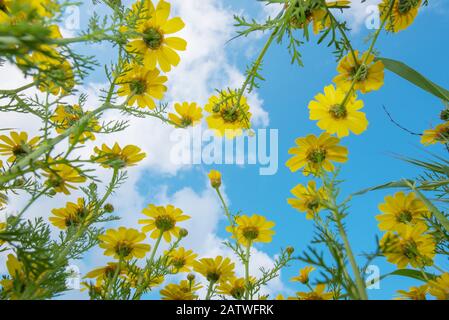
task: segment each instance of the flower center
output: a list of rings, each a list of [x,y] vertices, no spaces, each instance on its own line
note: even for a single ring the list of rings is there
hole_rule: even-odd
[[[413,217],[412,213],[408,210],[404,210],[400,212],[397,217],[397,221],[403,223],[410,223],[412,221]]]
[[[140,80],[132,80],[130,84],[130,88],[132,92],[138,95],[142,95],[146,90],[146,84],[144,81]]]
[[[327,152],[325,149],[321,148],[315,148],[317,149],[313,149],[309,154],[308,153],[307,160],[315,164],[320,164],[325,160]]]
[[[250,226],[251,227],[245,227],[242,232],[243,235],[246,239],[251,241],[257,239],[260,233],[258,228]]]
[[[191,126],[193,122],[192,118],[188,117],[183,117],[181,121],[181,126],[186,127],[190,126],[190,124]]]
[[[26,145],[22,145],[22,144],[20,145],[15,145],[12,150],[13,155],[18,158],[25,156],[28,154],[27,149],[28,149]]]
[[[416,244],[413,240],[409,240],[404,244],[402,249],[403,251],[404,256],[405,256],[410,260],[416,260],[419,256],[419,255]]]
[[[221,114],[224,121],[232,123],[237,121],[238,119],[238,112],[231,107],[232,108],[226,108],[222,110]]]
[[[319,199],[313,199],[307,203],[307,208],[312,211],[315,212],[318,208],[320,204],[320,203]]]
[[[445,127],[438,131],[437,135],[437,139],[441,141],[448,141],[449,139],[449,127]]]
[[[128,257],[131,253],[133,249],[128,242],[122,241],[123,242],[119,242],[116,244],[115,251],[117,254],[118,255],[124,258]]]
[[[172,260],[172,264],[176,269],[180,269],[184,267],[186,264],[186,260],[183,258],[173,258]]]
[[[176,221],[171,217],[167,215],[161,215],[156,218],[155,221],[156,228],[164,232],[172,229],[175,227]]]
[[[218,270],[212,270],[214,271],[210,270],[212,271],[207,272],[207,276],[206,277],[208,281],[216,283],[214,282],[217,282],[220,278],[220,272],[219,274]]]
[[[77,218],[71,215],[67,217],[66,216],[65,223],[66,227],[76,226],[78,223],[79,222]]]
[[[163,41],[163,35],[155,28],[151,27],[144,31],[143,39],[145,43],[149,48],[153,50],[157,50],[161,45]]]
[[[355,68],[352,69],[353,79],[355,79],[359,82],[364,81],[367,79],[368,75],[368,68],[365,64],[361,64],[359,67],[359,69]],[[359,73],[358,75],[356,74]]]
[[[340,104],[336,104],[332,106],[331,107],[329,110],[330,115],[335,119],[342,119],[346,118],[347,114],[347,110],[346,107]]]
[[[419,0],[399,0],[398,3],[398,9],[399,13],[403,14],[407,14],[409,11],[417,6],[419,2]]]
[[[231,288],[230,293],[232,297],[238,300],[242,298],[245,292],[245,288],[238,286]]]

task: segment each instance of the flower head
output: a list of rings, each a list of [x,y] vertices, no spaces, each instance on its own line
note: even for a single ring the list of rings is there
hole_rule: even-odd
[[[395,33],[405,29],[412,24],[414,20],[418,14],[418,10],[421,5],[422,0],[399,0],[395,1],[392,9],[389,15],[389,11],[391,0],[383,0],[379,5],[379,9],[381,16],[381,20],[387,19],[386,29]]]
[[[122,148],[116,142],[111,149],[104,143],[101,148],[95,147],[94,151],[97,155],[92,157],[105,168],[123,168],[133,166],[139,162],[146,157],[146,153],[142,152],[140,148],[134,145],[128,145]]]
[[[112,279],[117,272],[117,267],[118,269],[119,264],[115,262],[109,262],[106,266],[98,268],[95,269],[87,273],[85,277],[83,278],[95,279],[96,281],[96,286],[100,286],[105,280]],[[122,269],[118,271],[118,276],[123,275],[127,272],[124,268],[120,268]]]
[[[201,121],[202,117],[202,109],[195,103],[189,103],[185,102],[181,104],[177,102],[174,107],[177,113],[178,114],[170,113],[168,115],[169,119],[175,124],[179,127],[184,128],[195,125]]]
[[[141,219],[137,222],[144,225],[142,231],[146,233],[151,231],[151,238],[156,239],[162,234],[163,238],[168,242],[170,242],[172,237],[179,238],[180,227],[176,225],[179,222],[184,221],[189,219],[191,217],[184,215],[182,210],[171,205],[163,206],[156,206],[151,203],[148,207],[142,210],[142,213],[150,219]]]
[[[307,284],[309,281],[309,275],[313,270],[314,272],[315,268],[311,266],[307,266],[303,268],[300,271],[298,276],[292,278],[292,279],[290,280],[299,282],[303,284]]]
[[[449,143],[449,122],[448,122],[441,124],[437,125],[434,129],[425,130],[423,134],[421,139],[421,143],[425,145],[429,145],[433,144],[440,143],[444,144]]]
[[[133,106],[137,103],[138,107],[143,108],[155,109],[156,107],[155,99],[159,100],[163,99],[164,95],[168,88],[164,84],[168,80],[166,76],[161,75],[159,69],[149,69],[144,66],[136,64],[132,64],[124,68],[125,69],[124,73],[118,78],[117,83],[119,87],[117,92],[119,96],[123,96],[128,97],[127,105]]]
[[[410,265],[416,268],[420,268],[434,264],[433,263],[433,259],[435,255],[435,242],[433,239],[432,235],[425,233],[427,228],[424,224],[419,224],[414,226],[408,225],[402,225],[397,227],[397,233],[390,232],[386,233],[380,241],[380,246],[384,254],[389,262],[397,265],[398,268],[402,269]]]
[[[146,238],[145,234],[131,228],[120,227],[117,229],[110,229],[105,232],[105,234],[99,236],[100,243],[99,246],[105,250],[104,254],[107,256],[112,256],[117,259],[129,260],[133,258],[143,258],[150,249],[150,245],[141,242]]]
[[[73,185],[76,183],[83,183],[87,180],[85,176],[82,176],[78,169],[67,164],[61,163],[53,164],[46,168],[43,176],[47,177],[47,185],[53,188],[56,192],[61,193],[68,195],[70,194],[70,189],[78,189]]]
[[[14,162],[26,156],[32,152],[36,148],[38,144],[40,139],[39,137],[35,137],[31,139],[28,139],[28,134],[25,132],[20,132],[10,131],[9,137],[6,135],[0,135],[0,155],[4,156],[8,156],[7,162]]]
[[[337,69],[339,73],[333,80],[338,87],[345,91],[349,90],[353,81],[355,80],[354,90],[360,90],[363,94],[371,91],[380,89],[384,83],[384,66],[382,61],[374,61],[375,57],[373,54],[364,53],[360,59],[359,52],[354,50],[354,55],[350,51],[339,63]]]
[[[393,231],[397,229],[398,225],[413,225],[425,223],[424,218],[428,216],[429,212],[425,204],[412,193],[407,194],[407,195],[402,192],[398,192],[393,196],[389,196],[385,197],[385,203],[379,204],[379,210],[383,213],[375,217],[379,222],[379,229],[385,231]]]
[[[203,286],[195,284],[194,279],[193,281],[183,280],[178,284],[168,284],[165,288],[160,291],[161,297],[162,295],[162,300],[197,300],[199,295],[196,295],[196,291],[197,291]]]
[[[9,278],[5,278],[0,280],[0,284],[2,287],[3,291],[10,293],[12,299],[17,299],[19,298],[16,293],[22,293],[16,291],[22,291],[26,288],[26,284],[28,280],[25,271],[23,263],[15,256],[12,254],[8,254],[6,263],[6,267],[9,274]]]
[[[62,133],[71,127],[78,122],[81,118],[90,112],[84,112],[81,107],[77,104],[70,106],[62,105],[58,105],[53,116],[50,118],[56,125],[56,133]],[[101,128],[96,118],[92,117],[88,122],[83,131],[77,138],[80,143],[83,143],[87,140],[95,140],[95,136],[93,132],[99,131]],[[70,137],[71,142],[74,142],[76,135],[72,133]]]
[[[221,283],[225,282],[234,277],[234,270],[235,264],[228,258],[223,258],[222,256],[218,256],[215,258],[203,258],[194,262],[193,264],[194,270],[204,276],[209,282],[216,283]]]
[[[259,242],[268,243],[272,241],[272,237],[275,232],[271,229],[274,227],[275,223],[271,221],[267,221],[265,217],[258,215],[254,214],[253,216],[242,215],[235,218],[236,226],[227,226],[226,230],[231,233],[237,237],[237,241],[245,246],[250,245],[255,242]]]
[[[177,66],[180,61],[180,57],[176,51],[182,51],[186,50],[187,43],[183,38],[168,36],[183,29],[185,25],[181,18],[177,17],[169,19],[171,9],[171,5],[164,0],[160,0],[155,8],[151,0],[146,0],[132,7],[135,12],[140,11],[140,18],[136,28],[140,36],[132,40],[127,46],[127,51],[140,55],[143,59],[144,64],[147,69],[152,70],[159,65],[163,72],[167,72],[171,70],[172,66]],[[138,7],[143,5],[143,9]]]
[[[317,213],[319,213],[323,208],[322,204],[326,197],[325,192],[323,187],[316,189],[316,181],[310,180],[306,186],[299,184],[290,191],[296,197],[288,199],[288,202],[292,207],[301,212],[306,212],[306,219],[313,219]]]
[[[428,294],[429,288],[426,284],[422,286],[416,287],[415,286],[411,287],[408,291],[403,290],[399,290],[396,292],[400,295],[397,299],[398,300],[426,300],[426,295]]]
[[[188,272],[190,271],[193,264],[193,263],[198,255],[192,252],[194,251],[190,250],[185,250],[185,248],[181,247],[179,248],[174,250],[170,252],[166,251],[165,253],[169,260],[169,263],[173,268],[175,272]]]
[[[332,162],[337,162],[342,163],[347,161],[348,154],[348,150],[344,147],[338,145],[340,141],[338,138],[334,137],[327,133],[323,133],[318,137],[314,135],[309,135],[305,137],[297,138],[295,141],[297,146],[289,149],[289,154],[295,155],[285,163],[287,166],[293,173],[304,167],[303,174],[308,175],[311,173],[315,175],[320,173],[321,170],[332,171],[334,170],[334,166]]]
[[[215,189],[219,188],[221,186],[222,182],[221,178],[221,174],[219,171],[215,170],[211,170],[208,175],[210,182],[211,186]]]
[[[318,284],[313,291],[309,292],[297,292],[297,298],[300,300],[332,300],[333,296],[333,292],[325,292],[326,286],[325,284]]]
[[[439,300],[448,300],[449,298],[449,273],[445,273],[443,274],[437,278],[428,282],[429,289],[429,293],[433,296]]]
[[[245,97],[239,95],[238,90],[232,90],[230,91],[223,91],[216,95],[211,97],[205,107],[205,110],[210,114],[206,119],[209,128],[215,131],[218,136],[224,136],[227,138],[232,139],[238,136],[242,135],[244,129],[249,129],[250,125],[251,114],[249,111],[250,108]]]
[[[358,110],[363,108],[363,101],[357,99],[355,94],[351,95],[349,99],[344,103],[346,92],[331,85],[324,88],[324,94],[321,93],[316,96],[314,100],[309,103],[310,117],[311,120],[318,120],[318,127],[330,134],[337,134],[338,137],[344,137],[349,135],[349,132],[359,135],[366,130],[368,126],[368,122],[364,113]]]
[[[52,224],[60,229],[66,229],[73,226],[77,226],[85,220],[90,214],[91,210],[86,204],[84,198],[79,198],[76,203],[68,202],[65,208],[55,209],[52,210],[53,217],[48,218]]]
[[[228,280],[228,281],[220,283],[218,287],[217,288],[217,292],[220,294],[226,295],[231,297],[237,300],[239,300],[243,298],[246,291],[246,282],[245,278],[241,278],[233,277]]]

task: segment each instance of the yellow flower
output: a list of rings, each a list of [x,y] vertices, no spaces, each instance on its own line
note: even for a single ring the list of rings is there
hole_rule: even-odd
[[[358,100],[356,95],[352,94],[345,104],[343,104],[346,94],[346,92],[338,88],[336,89],[332,84],[324,88],[324,94],[321,93],[315,96],[316,101],[314,100],[309,103],[310,117],[311,120],[318,120],[317,124],[319,128],[331,134],[336,133],[338,137],[343,137],[348,136],[350,131],[358,135],[365,131],[368,126],[368,122],[364,113],[358,110],[363,108],[364,105],[362,100]]]
[[[246,290],[246,282],[245,278],[241,278],[233,277],[228,280],[228,281],[220,283],[218,287],[217,288],[217,292],[220,294],[227,295],[232,297],[235,299],[239,300],[243,298]]]
[[[59,10],[59,5],[55,2],[51,0],[0,0],[0,23],[8,23],[14,25],[18,22],[27,20],[34,21],[37,19],[48,18],[52,17],[57,10]]]
[[[385,231],[395,231],[399,225],[413,225],[425,223],[424,219],[429,213],[428,209],[422,201],[416,197],[414,193],[404,194],[403,192],[399,192],[392,196],[385,197],[385,203],[379,204],[379,210],[383,213],[375,217],[379,222],[379,229]]]
[[[69,202],[67,203],[65,208],[55,209],[51,211],[54,216],[49,218],[49,219],[52,224],[60,229],[66,229],[72,226],[77,226],[85,220],[90,215],[91,209],[87,207],[83,198],[78,198],[77,203]]]
[[[185,40],[178,37],[166,36],[177,32],[183,29],[185,25],[181,18],[178,17],[169,19],[171,5],[163,0],[159,1],[157,7],[154,6],[151,0],[145,0],[143,3],[143,8],[146,9],[140,18],[141,23],[136,26],[137,31],[142,35],[138,38],[131,41],[126,47],[129,52],[138,54],[142,56],[145,67],[151,70],[156,68],[158,64],[163,71],[166,72],[170,71],[172,66],[177,66],[180,61],[180,57],[176,51],[185,51],[187,44]],[[138,10],[136,5],[134,11]]]
[[[29,61],[40,71],[34,76],[34,80],[38,82],[38,89],[43,92],[48,92],[56,96],[60,94],[65,95],[70,93],[75,85],[75,79],[71,64],[54,49],[47,47],[44,52],[37,51],[32,54]]]
[[[301,300],[332,300],[333,298],[333,293],[331,292],[325,292],[326,286],[325,284],[318,284],[313,291],[309,292],[297,292],[297,297]]]
[[[9,156],[7,161],[12,163],[26,156],[34,150],[37,146],[40,139],[39,137],[35,137],[29,140],[28,139],[28,134],[25,132],[19,132],[11,131],[9,137],[6,135],[0,135],[0,155],[5,156]]]
[[[104,281],[110,279],[112,279],[117,271],[118,265],[118,263],[114,262],[109,262],[106,266],[94,269],[86,274],[85,278],[95,279],[96,280],[96,284],[97,286],[101,286]],[[123,268],[122,267],[120,271],[118,271],[118,275],[124,275],[127,271]]]
[[[0,222],[0,235],[5,229],[6,231],[6,223],[4,222]],[[5,242],[2,240],[0,240],[0,246]]]
[[[433,129],[425,130],[423,134],[421,139],[421,143],[425,145],[429,145],[437,143],[441,143],[444,144],[449,143],[449,122],[448,122],[438,125]]]
[[[18,299],[19,297],[11,291],[21,290],[25,289],[27,281],[23,263],[16,258],[13,254],[9,254],[7,257],[6,265],[10,278],[0,280],[0,284],[5,292],[11,293],[11,299]]]
[[[294,16],[291,21],[291,25],[296,28],[303,28],[308,25],[312,20],[313,24],[313,30],[314,34],[318,34],[322,30],[330,26],[331,24],[331,19],[328,14],[326,7],[330,9],[337,8],[346,7],[350,5],[350,1],[343,0],[328,2],[321,3],[315,2],[311,2],[309,7],[305,6],[308,4],[303,0],[301,0],[302,3],[297,3],[297,7],[301,6],[304,11],[302,15],[300,14],[296,17]]]
[[[250,108],[245,97],[243,95],[240,99],[240,103],[238,103],[238,98],[239,94],[237,90],[232,91],[223,91],[216,95],[211,97],[205,107],[205,110],[210,114],[206,120],[209,128],[215,131],[215,134],[221,137],[224,136],[229,139],[232,139],[243,134],[243,129],[249,129],[251,114],[249,111]]]
[[[421,5],[422,0],[397,0],[394,4],[390,15],[387,17],[391,1],[389,0],[383,0],[383,2],[379,4],[379,10],[381,14],[381,20],[387,19],[386,30],[394,32],[398,32],[405,29],[412,24],[414,20],[418,14],[418,10]]]
[[[170,265],[173,267],[175,272],[189,272],[191,269],[193,263],[198,255],[192,252],[194,251],[190,250],[185,250],[185,248],[181,247],[177,249],[170,252],[166,251],[165,253],[169,260]]]
[[[339,88],[345,91],[349,90],[354,79],[356,80],[353,89],[356,90],[360,90],[363,94],[374,90],[378,90],[384,85],[384,66],[381,60],[374,62],[375,57],[372,53],[367,57],[367,53],[364,53],[360,59],[358,50],[355,50],[353,55],[350,51],[339,63],[337,69],[339,73],[333,80]],[[361,74],[356,78],[357,71]],[[354,54],[355,55],[356,61],[354,61]],[[364,64],[365,59],[367,59]]]
[[[61,193],[68,195],[70,194],[70,189],[78,189],[72,184],[77,183],[83,183],[88,179],[81,175],[78,169],[67,164],[63,164],[52,164],[47,168],[43,174],[43,176],[47,177],[47,184],[53,188],[56,192]]]
[[[292,278],[291,281],[295,281],[299,282],[303,284],[307,284],[309,281],[309,275],[313,270],[314,272],[315,268],[311,266],[307,266],[303,268],[300,271],[298,276]]]
[[[56,133],[62,133],[64,132],[75,124],[84,116],[89,114],[89,112],[84,112],[79,105],[76,104],[72,106],[58,105],[53,116],[49,119],[56,124]],[[84,143],[87,140],[95,140],[95,136],[93,132],[98,132],[101,128],[96,118],[92,117],[89,121],[81,134],[79,135],[78,140],[80,143]],[[75,139],[76,135],[71,133],[70,137],[70,141],[73,143]]]
[[[322,201],[326,199],[325,191],[324,191],[323,187],[317,190],[315,181],[311,180],[308,183],[307,187],[299,184],[290,191],[296,197],[288,199],[288,203],[294,208],[301,212],[306,212],[306,218],[310,220],[314,218],[316,214],[323,209]]]
[[[397,226],[398,232],[394,233],[390,232],[386,233],[380,241],[380,246],[384,254],[389,262],[397,265],[398,268],[402,269],[410,265],[416,268],[421,268],[425,266],[429,266],[433,264],[433,259],[435,255],[435,243],[431,235],[425,233],[427,229],[426,225],[419,224],[414,226],[406,225]]]
[[[265,217],[255,214],[250,217],[246,215],[241,216],[237,216],[235,220],[237,226],[227,226],[226,231],[236,234],[237,240],[240,243],[246,246],[253,244],[255,242],[259,242],[268,243],[272,241],[272,237],[275,233],[271,228],[275,227],[275,223],[271,221],[267,221]]]
[[[146,253],[150,250],[150,245],[141,243],[146,238],[145,234],[131,228],[120,227],[117,229],[108,229],[105,234],[99,236],[100,243],[99,246],[105,250],[104,254],[107,256],[112,256],[117,259],[121,258],[127,260],[134,258],[144,258]]]
[[[429,290],[428,286],[426,285],[422,285],[424,286],[414,287],[416,286],[410,287],[409,291],[402,290],[398,290],[399,297],[395,299],[400,300],[426,300],[426,296]]]
[[[434,280],[432,280],[428,282],[430,294],[435,297],[439,300],[449,300],[449,273],[445,273],[440,276]]]
[[[297,138],[295,141],[297,146],[289,149],[289,154],[293,154],[294,156],[286,162],[286,165],[293,173],[304,167],[303,174],[307,176],[311,173],[315,175],[320,173],[321,169],[328,171],[334,171],[334,166],[332,162],[337,162],[342,163],[347,161],[348,151],[345,147],[339,146],[340,139],[333,137],[327,133],[323,133],[318,137],[314,135],[309,135],[305,137]]]
[[[219,171],[215,170],[211,170],[208,175],[211,185],[215,189],[220,187],[222,183],[221,177],[221,173]]]
[[[185,102],[181,104],[177,102],[174,107],[177,113],[178,114],[170,113],[169,112],[168,116],[171,121],[178,126],[183,128],[196,125],[202,118],[202,109],[195,103],[189,103]]]
[[[209,282],[216,283],[223,283],[233,278],[234,276],[234,270],[235,264],[231,262],[230,258],[224,258],[221,256],[217,256],[215,259],[211,258],[203,258],[193,263],[194,271],[195,271],[203,275]]]
[[[118,90],[118,95],[128,97],[128,105],[133,106],[137,103],[138,107],[152,109],[157,108],[154,99],[159,100],[163,99],[164,95],[168,88],[163,84],[168,80],[166,76],[160,75],[160,71],[157,69],[149,69],[144,66],[141,66],[137,64],[133,64],[126,67],[124,73],[118,78],[117,83],[120,88]]]
[[[163,238],[168,242],[172,241],[171,240],[171,236],[178,238],[180,229],[176,224],[182,221],[188,220],[191,217],[184,215],[182,210],[171,205],[167,205],[166,207],[160,206],[156,206],[151,203],[148,207],[142,210],[142,213],[151,219],[141,219],[137,222],[144,225],[142,231],[146,233],[152,231],[150,238],[156,239],[162,234]]]
[[[94,148],[94,152],[98,155],[91,157],[97,162],[101,164],[105,168],[123,168],[133,166],[139,162],[146,157],[146,153],[142,152],[140,148],[134,145],[128,145],[122,148],[116,142],[111,149],[105,144],[102,145],[101,149],[97,147]]]
[[[194,293],[202,287],[200,285],[196,285],[194,281],[191,282],[186,280],[182,280],[179,284],[168,284],[165,288],[160,291],[161,297],[162,295],[162,300],[197,300],[198,296]]]

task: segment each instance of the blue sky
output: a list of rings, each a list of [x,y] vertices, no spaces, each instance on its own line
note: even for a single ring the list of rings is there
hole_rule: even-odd
[[[305,67],[292,66],[285,44],[271,46],[266,58],[262,72],[266,80],[251,101],[258,112],[257,122],[261,124],[269,120],[268,128],[279,130],[279,170],[275,176],[260,176],[258,166],[239,166],[235,165],[178,167],[168,163],[168,138],[170,130],[158,122],[150,120],[134,120],[126,133],[111,137],[100,137],[95,143],[117,141],[123,143],[136,143],[148,153],[148,159],[130,172],[130,179],[115,196],[112,201],[124,224],[134,226],[139,216],[138,212],[149,203],[165,204],[171,201],[192,216],[188,244],[201,246],[200,253],[207,255],[223,253],[219,242],[228,236],[224,230],[226,226],[218,200],[207,184],[206,173],[212,168],[220,170],[223,174],[226,195],[234,212],[240,211],[246,214],[259,213],[276,222],[276,234],[272,243],[258,246],[257,260],[268,264],[281,247],[293,246],[299,253],[308,245],[313,236],[313,224],[287,204],[291,188],[300,183],[307,183],[307,179],[300,173],[292,174],[284,165],[289,157],[288,149],[293,146],[296,138],[320,131],[314,122],[309,120],[307,107],[310,100],[332,82],[337,64],[330,48],[315,45],[317,38],[312,38],[311,42],[300,47]],[[395,119],[410,130],[420,132],[439,123],[438,115],[443,106],[438,100],[387,71],[382,90],[359,96],[365,103],[365,110],[370,124],[368,130],[360,136],[351,135],[341,141],[349,150],[349,161],[342,167],[342,197],[363,189],[390,181],[417,176],[420,172],[415,167],[394,158],[393,153],[422,159],[427,156],[417,137],[407,134],[391,123],[381,107],[386,106]],[[170,90],[166,101],[196,101],[203,105],[213,90],[230,86],[237,87],[241,82],[243,73],[265,41],[266,36],[237,39],[225,46],[225,42],[235,34],[232,25],[232,13],[260,18],[266,15],[256,0],[172,0],[176,11],[186,20],[186,31],[182,34],[189,39],[188,51],[182,54],[182,64],[168,76]],[[448,88],[446,58],[449,47],[446,36],[449,32],[449,2],[433,0],[430,7],[421,11],[414,24],[405,31],[392,35],[382,34],[376,47],[381,56],[403,61],[442,86]],[[380,235],[375,218],[378,205],[393,190],[373,192],[353,199],[346,227],[354,250],[357,254],[374,250],[375,234]],[[380,290],[369,290],[370,298],[393,298],[396,289],[405,289],[416,282],[406,279],[390,278],[382,281]],[[89,93],[88,106],[98,105],[98,89],[104,85],[103,68],[97,68],[88,79],[89,85],[79,91]],[[305,289],[288,282],[304,265],[296,262],[282,272],[282,282],[273,286],[274,294],[278,288],[286,294]],[[90,54],[95,53],[102,64],[113,61],[115,57],[107,45],[75,46],[80,51]],[[64,206],[67,198],[58,196],[50,201],[43,200],[30,209],[29,216],[48,214],[52,208]],[[82,261],[76,262],[83,273],[106,262],[101,250],[95,249]],[[1,126],[16,127],[38,132],[38,125],[16,115],[9,118],[5,115]],[[354,47],[362,51],[368,48],[364,41],[369,32],[363,25],[350,34]],[[22,80],[16,69],[0,73],[11,88],[18,87]],[[90,1],[85,1],[81,13],[81,27],[87,26],[88,12],[104,12],[101,7],[92,7]],[[380,259],[375,261],[383,274],[395,270],[393,266]],[[11,199],[11,209],[23,208],[24,199]],[[445,154],[440,146],[425,148],[439,154]],[[361,257],[357,257],[361,265],[366,261]],[[447,266],[449,261],[442,261],[442,265]],[[158,298],[157,292],[150,297]],[[102,180],[107,181],[101,172]]]

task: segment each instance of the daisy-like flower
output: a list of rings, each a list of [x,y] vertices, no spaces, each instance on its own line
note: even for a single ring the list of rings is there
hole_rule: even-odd
[[[380,246],[387,259],[390,263],[396,264],[399,269],[402,269],[406,267],[410,264],[412,267],[419,268],[432,265],[435,254],[435,242],[430,234],[426,234],[427,228],[424,224],[419,224],[414,226],[406,225],[398,227],[397,233],[390,232],[386,233],[380,241]]]
[[[275,223],[271,221],[267,221],[265,217],[258,215],[254,214],[252,217],[245,215],[241,216],[237,216],[235,220],[237,226],[227,226],[225,230],[236,236],[238,242],[245,246],[249,246],[255,242],[259,242],[268,243],[272,241],[272,236],[276,233],[272,229],[275,225]]]
[[[73,184],[79,183],[83,183],[88,179],[81,175],[78,169],[67,164],[61,164],[51,164],[45,171],[42,175],[48,178],[47,179],[46,183],[51,187],[58,193],[70,194],[70,189],[76,190],[78,188]]]
[[[246,282],[245,278],[241,278],[233,277],[228,280],[228,281],[220,283],[218,287],[217,288],[217,293],[225,295],[230,296],[235,299],[239,300],[243,298],[246,290]]]
[[[197,284],[193,281],[182,280],[179,284],[169,284],[163,289],[160,292],[162,300],[197,300],[199,295],[196,295],[196,291],[198,291],[202,286]]]
[[[423,134],[421,139],[421,143],[425,145],[430,145],[438,143],[440,143],[444,144],[449,143],[449,122],[448,122],[441,124],[437,125],[434,129],[425,130]]]
[[[71,106],[62,105],[58,105],[53,116],[49,119],[56,124],[56,133],[62,133],[71,127],[78,122],[81,118],[90,112],[84,112],[79,105],[76,104]],[[94,116],[88,122],[83,131],[78,137],[78,142],[83,143],[87,140],[96,140],[94,132],[98,132],[101,128],[98,121]],[[75,134],[70,134],[70,141],[73,142],[76,136]]]
[[[211,170],[208,175],[212,188],[216,189],[220,187],[222,183],[221,177],[221,173],[219,171],[215,170]]]
[[[384,65],[382,61],[378,61],[374,62],[375,56],[372,54],[365,53],[359,58],[359,52],[356,50],[353,55],[351,51],[340,61],[337,67],[338,74],[333,80],[339,88],[345,91],[349,90],[355,79],[354,90],[360,90],[363,94],[374,90],[378,90],[384,85]],[[367,59],[365,63],[363,62]]]
[[[344,103],[346,92],[331,85],[324,87],[324,94],[321,93],[316,96],[314,100],[309,103],[310,117],[311,120],[318,120],[317,126],[330,134],[336,133],[338,137],[343,137],[348,136],[350,131],[358,135],[365,131],[369,125],[364,112],[358,111],[363,108],[364,104],[362,100],[357,100],[357,96],[353,93],[345,103]]]
[[[190,250],[185,250],[185,248],[181,247],[179,248],[174,250],[170,252],[166,251],[165,253],[169,260],[170,265],[173,267],[175,272],[188,272],[190,271],[193,264],[193,263],[198,255],[192,252],[194,251]]]
[[[151,203],[148,207],[142,210],[142,213],[150,219],[141,219],[137,222],[144,225],[142,231],[146,233],[151,231],[150,238],[157,239],[162,234],[163,238],[168,242],[171,242],[171,237],[179,238],[180,227],[176,225],[179,222],[184,221],[189,219],[191,217],[184,215],[182,210],[171,205],[163,206],[156,206]]]
[[[308,26],[311,21],[313,24],[313,30],[314,34],[318,34],[322,30],[330,26],[331,24],[331,19],[327,12],[327,8],[331,9],[334,8],[346,8],[350,5],[350,1],[343,0],[335,1],[312,1],[306,2],[305,0],[301,0],[295,5],[299,8],[297,9],[302,8],[302,11],[299,11],[297,15],[292,17],[290,22],[293,27],[298,28],[304,28],[304,26]]]
[[[445,273],[443,274],[437,278],[428,282],[429,289],[429,293],[433,296],[439,300],[449,300],[449,273]]]
[[[293,154],[294,156],[286,162],[286,165],[293,173],[304,167],[303,174],[307,176],[311,173],[315,175],[319,173],[321,169],[328,171],[334,171],[334,166],[332,162],[345,163],[348,158],[348,151],[345,147],[339,146],[340,139],[333,137],[327,133],[323,133],[318,137],[314,135],[309,135],[305,137],[297,138],[295,141],[297,146],[289,149],[289,154]]]
[[[297,292],[296,294],[298,299],[301,300],[332,300],[333,296],[332,292],[325,292],[326,286],[325,284],[318,284],[313,291],[309,292]]]
[[[14,291],[21,289],[25,289],[27,281],[26,276],[24,269],[23,263],[17,259],[17,257],[12,254],[7,255],[6,267],[9,274],[9,278],[0,280],[0,284],[5,292],[11,293],[14,289]],[[14,294],[10,298],[15,299],[19,298]]]
[[[118,143],[115,143],[112,148],[109,147],[105,144],[102,145],[101,149],[97,147],[94,148],[95,156],[92,156],[92,159],[99,163],[105,168],[123,168],[127,167],[134,166],[139,162],[146,157],[146,153],[142,152],[140,148],[134,145],[128,145],[123,148],[120,147]]]
[[[399,290],[396,292],[400,295],[395,299],[400,300],[426,300],[426,296],[428,293],[429,289],[428,285],[422,285],[424,286],[414,287],[416,286],[410,287],[411,288],[407,291],[403,290]]]
[[[222,283],[227,281],[231,279],[235,276],[234,270],[235,264],[228,258],[223,258],[222,256],[218,256],[215,258],[203,258],[194,262],[193,264],[194,270],[204,276],[209,282],[216,283]]]
[[[239,104],[237,99],[239,95],[236,89],[232,91],[223,91],[218,94],[211,97],[205,107],[205,110],[210,114],[206,119],[209,128],[215,131],[216,135],[221,137],[224,136],[229,139],[232,139],[238,136],[242,135],[244,129],[249,129],[250,125],[251,114],[249,111],[250,108],[247,102],[246,97],[242,96]]]
[[[178,114],[170,113],[168,115],[169,118],[176,126],[184,128],[195,125],[201,121],[202,117],[202,108],[195,103],[182,102],[182,104],[176,103],[174,107],[177,113]]]
[[[401,225],[408,225],[425,224],[424,218],[428,216],[429,212],[425,204],[412,193],[407,194],[407,195],[402,192],[398,192],[393,196],[389,196],[385,197],[385,203],[379,204],[379,210],[383,213],[375,217],[379,222],[379,229],[385,231],[393,231],[397,230],[397,227]]]
[[[326,199],[325,191],[323,187],[317,189],[315,180],[310,180],[306,186],[299,184],[292,189],[291,192],[295,197],[287,200],[290,205],[298,211],[306,213],[306,219],[310,220],[314,218],[316,214],[320,212],[323,208],[322,202]]]
[[[101,286],[105,280],[113,278],[117,271],[119,264],[115,262],[109,262],[106,266],[98,268],[95,269],[87,273],[85,277],[83,278],[93,279],[97,280],[96,281],[96,286]],[[119,276],[123,275],[126,273],[126,269],[122,268],[121,269],[118,273]]]
[[[395,33],[405,29],[412,24],[418,14],[418,10],[422,3],[422,0],[397,0],[395,1],[390,15],[388,16],[391,0],[383,0],[379,5],[379,9],[381,16],[381,20],[387,19],[386,29]]]
[[[137,31],[140,35],[138,38],[132,40],[126,47],[129,52],[138,54],[142,56],[145,67],[151,70],[156,68],[158,64],[163,72],[169,72],[173,66],[177,66],[180,61],[180,57],[176,51],[186,51],[187,43],[183,38],[168,36],[183,29],[185,25],[181,18],[177,17],[169,19],[171,6],[168,2],[161,0],[155,8],[151,0],[145,0],[143,3],[143,11],[140,7],[141,14],[141,18],[136,27]],[[136,4],[133,10],[139,10]]]
[[[30,153],[36,148],[38,144],[40,139],[39,137],[35,137],[31,139],[28,138],[28,134],[25,132],[17,132],[13,131],[9,133],[9,137],[6,135],[0,135],[0,155],[4,156],[8,156],[7,161],[12,163],[26,156]]]
[[[119,96],[123,96],[128,97],[128,105],[133,106],[137,103],[138,107],[152,109],[156,108],[156,104],[154,100],[159,100],[163,99],[164,95],[168,88],[163,84],[169,79],[165,76],[161,75],[159,69],[148,69],[147,67],[136,64],[133,64],[126,67],[124,73],[118,78],[117,83],[119,87],[117,92]]]
[[[112,256],[117,259],[129,260],[133,258],[144,258],[146,253],[150,250],[150,245],[142,243],[146,237],[144,233],[142,233],[135,229],[131,228],[120,227],[117,229],[110,229],[105,232],[105,234],[99,236],[100,243],[99,246],[105,250],[104,255],[108,256]]]
[[[52,212],[53,216],[49,218],[50,222],[55,226],[63,230],[68,228],[72,226],[77,226],[85,220],[90,214],[91,210],[86,204],[84,198],[78,198],[77,203],[69,202],[67,203],[65,208],[54,209],[50,212]]]
[[[306,266],[299,271],[299,275],[292,278],[291,281],[295,281],[305,284],[309,283],[309,275],[313,270],[314,272],[315,268],[311,266]]]

